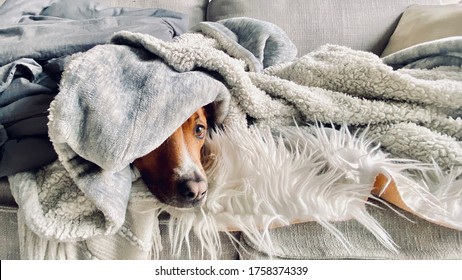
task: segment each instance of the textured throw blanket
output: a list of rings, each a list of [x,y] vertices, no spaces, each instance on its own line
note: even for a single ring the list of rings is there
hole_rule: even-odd
[[[0,7],[0,152],[0,177],[12,175],[18,172],[37,169],[58,159],[53,147],[49,140],[47,124],[48,123],[47,112],[51,102],[59,91],[58,86],[64,67],[70,55],[88,50],[96,45],[106,44],[115,32],[120,30],[141,32],[165,40],[170,40],[188,29],[188,20],[185,15],[157,8],[143,9],[106,7],[91,0],[6,0]]]
[[[460,194],[462,165],[461,132],[462,78],[459,65],[433,70],[395,70],[373,54],[330,45],[299,58],[293,45],[280,29],[269,23],[243,18],[237,18],[214,23],[201,23],[190,32],[177,37],[173,42],[166,42],[145,34],[119,31],[112,39],[112,45],[101,46],[77,56],[69,63],[61,84],[61,91],[51,106],[50,135],[61,160],[36,172],[21,173],[9,178],[26,224],[34,233],[24,234],[31,245],[29,257],[43,257],[50,248],[61,248],[61,253],[52,257],[139,258],[151,257],[160,250],[158,227],[154,220],[160,212],[167,211],[170,215],[173,250],[177,253],[191,230],[199,237],[205,250],[215,257],[220,253],[217,232],[235,229],[242,231],[271,254],[271,240],[264,228],[300,221],[317,221],[337,235],[348,248],[348,243],[328,222],[354,218],[368,228],[384,245],[393,250],[394,245],[384,230],[364,210],[376,176],[380,173],[397,183],[398,191],[408,208],[425,219],[462,230]],[[213,134],[208,144],[209,155],[206,166],[210,183],[210,191],[206,205],[200,209],[183,211],[159,204],[145,189],[136,171],[128,168],[129,162],[156,147],[195,109],[214,100],[222,108],[223,129]],[[124,251],[101,249],[100,244],[118,244]],[[390,61],[407,64],[396,56],[384,59]],[[70,240],[85,240],[78,243],[58,243]],[[378,143],[390,156],[373,145]],[[318,123],[339,128],[328,128]]]

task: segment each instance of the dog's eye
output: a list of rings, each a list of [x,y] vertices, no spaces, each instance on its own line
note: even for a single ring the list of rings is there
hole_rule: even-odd
[[[206,130],[205,126],[201,125],[196,125],[194,131],[196,137],[200,139],[201,139],[205,138],[206,134]]]

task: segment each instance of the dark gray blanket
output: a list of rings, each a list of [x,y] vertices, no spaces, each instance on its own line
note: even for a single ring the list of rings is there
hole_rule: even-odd
[[[47,122],[48,108],[58,90],[58,85],[64,65],[69,55],[87,50],[97,45],[106,43],[115,31],[126,30],[145,33],[163,40],[169,41],[186,30],[189,21],[185,15],[161,9],[108,8],[89,0],[80,1],[66,0],[7,0],[0,8],[0,177],[14,174],[18,172],[34,169],[50,163],[58,158],[48,138]]]

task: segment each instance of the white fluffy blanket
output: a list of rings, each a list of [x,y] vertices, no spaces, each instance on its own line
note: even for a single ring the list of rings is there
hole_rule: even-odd
[[[272,49],[263,45],[240,46],[228,34],[251,34],[259,23],[237,19],[217,28],[214,23],[202,23],[191,33],[181,35],[173,42],[165,42],[143,34],[120,32],[114,36],[113,42],[144,48],[177,71],[186,72],[201,69],[217,73],[231,94],[229,113],[224,122],[224,129],[213,134],[207,146],[209,154],[206,164],[211,189],[205,206],[200,209],[181,211],[157,203],[138,179],[132,188],[124,225],[100,232],[106,218],[69,178],[59,162],[34,174],[20,174],[10,178],[11,185],[20,186],[28,176],[41,184],[19,188],[15,195],[26,197],[22,210],[26,226],[36,217],[26,210],[41,208],[45,216],[70,217],[76,213],[86,215],[74,217],[74,221],[87,220],[86,227],[70,227],[69,223],[62,226],[67,238],[53,235],[54,241],[46,241],[47,231],[36,222],[32,233],[24,226],[26,257],[37,258],[50,257],[141,258],[153,257],[160,251],[158,225],[150,219],[165,211],[170,213],[171,240],[175,253],[189,243],[188,234],[192,231],[199,237],[205,250],[215,257],[220,255],[217,231],[241,230],[271,254],[271,239],[267,231],[270,227],[300,221],[316,221],[327,227],[348,246],[348,242],[328,222],[355,218],[371,231],[388,248],[395,250],[393,243],[386,233],[364,209],[376,177],[380,173],[397,183],[397,191],[407,208],[425,219],[461,230],[462,226],[461,190],[462,156],[462,122],[460,118],[462,102],[462,75],[459,67],[431,70],[394,70],[375,55],[338,46],[325,46],[303,57],[282,63],[265,63],[265,52]],[[76,239],[85,239],[76,243],[58,243]],[[59,204],[46,208],[47,200]],[[327,128],[318,123],[332,125],[338,129]],[[67,187],[65,192],[55,189]],[[133,180],[139,177],[135,170]]]

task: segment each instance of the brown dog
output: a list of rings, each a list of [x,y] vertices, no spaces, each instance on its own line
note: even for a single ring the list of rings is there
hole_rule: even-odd
[[[156,149],[145,156],[135,160],[134,165],[140,172],[143,180],[153,194],[162,202],[178,208],[187,208],[202,205],[206,198],[208,185],[206,176],[201,161],[201,150],[205,142],[208,126],[208,118],[211,116],[212,106],[207,106],[201,108],[190,117],[162,144]]]

